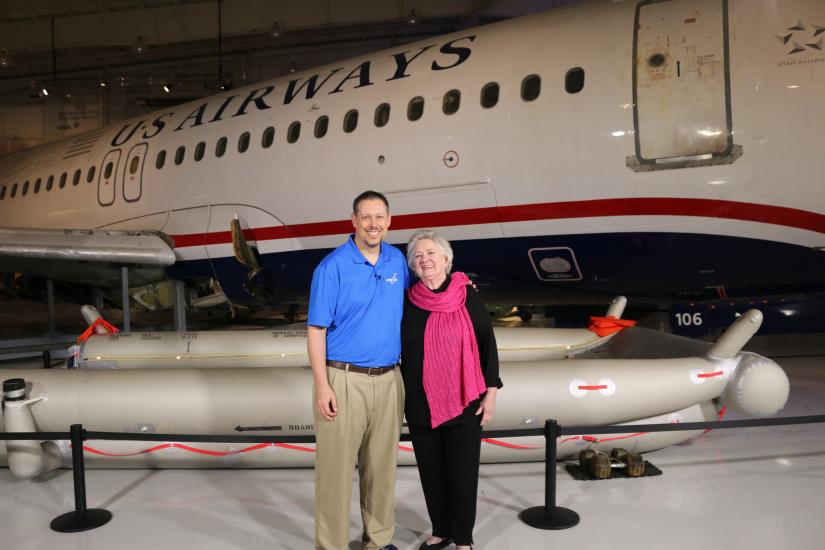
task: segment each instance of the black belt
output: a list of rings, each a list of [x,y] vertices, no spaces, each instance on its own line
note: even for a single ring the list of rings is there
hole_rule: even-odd
[[[390,372],[396,368],[397,364],[387,366],[369,367],[362,367],[348,363],[330,360],[326,360],[326,365],[333,368],[344,370],[349,372],[362,373],[371,376],[377,376],[385,373]]]

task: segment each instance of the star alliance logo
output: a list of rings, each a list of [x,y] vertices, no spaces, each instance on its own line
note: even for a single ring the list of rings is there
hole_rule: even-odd
[[[792,26],[787,29],[791,33],[780,35],[775,35],[778,40],[784,45],[790,45],[791,48],[787,55],[797,54],[809,49],[823,51],[823,33],[825,33],[825,27],[811,24],[807,25],[799,20],[796,25]]]
[[[394,272],[393,276],[390,278],[386,278],[385,281],[389,283],[394,285],[398,281],[397,276],[397,272]]]

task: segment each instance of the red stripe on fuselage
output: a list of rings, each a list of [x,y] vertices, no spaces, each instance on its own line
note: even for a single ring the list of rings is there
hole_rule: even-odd
[[[392,229],[409,229],[544,220],[620,216],[686,216],[729,219],[765,223],[825,233],[825,215],[793,208],[722,200],[683,198],[622,198],[530,204],[396,215],[392,220]],[[244,231],[246,240],[266,240],[347,234],[353,230],[350,220],[341,220],[249,229]],[[219,232],[173,235],[176,248],[231,243],[231,234],[228,230]]]

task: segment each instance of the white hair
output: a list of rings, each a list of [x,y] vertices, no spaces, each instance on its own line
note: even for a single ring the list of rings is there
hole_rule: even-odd
[[[427,229],[423,229],[415,232],[408,241],[406,251],[407,263],[410,269],[415,273],[414,264],[414,250],[419,241],[424,240],[432,240],[441,250],[446,259],[446,274],[451,272],[453,257],[453,251],[449,242],[445,238],[435,231]]]

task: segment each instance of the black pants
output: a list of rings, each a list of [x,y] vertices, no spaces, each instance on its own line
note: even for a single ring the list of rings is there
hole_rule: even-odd
[[[434,428],[410,425],[409,429],[428,511],[433,529],[433,536],[452,539],[456,545],[473,545],[472,533],[475,521],[480,453],[481,417],[475,417],[468,422]]]

